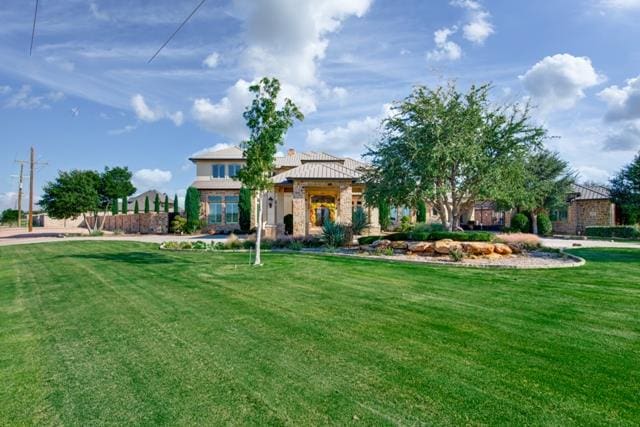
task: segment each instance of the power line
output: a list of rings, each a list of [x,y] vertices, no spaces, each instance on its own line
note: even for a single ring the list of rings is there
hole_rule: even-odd
[[[205,2],[207,0],[201,0],[199,4],[195,8],[183,22],[179,26],[164,43],[154,54],[148,61],[147,64],[151,63],[160,52],[173,38],[182,28],[198,10]]]
[[[32,51],[34,42],[35,34],[36,21],[37,17],[38,7],[39,0],[36,0],[35,4],[35,8],[34,15],[32,31],[29,55],[30,56],[32,55]]]

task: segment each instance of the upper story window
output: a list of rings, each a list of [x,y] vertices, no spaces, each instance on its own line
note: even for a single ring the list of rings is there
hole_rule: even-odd
[[[215,178],[225,178],[225,164],[213,164],[212,167],[212,177]]]
[[[232,178],[233,177],[237,176],[238,173],[241,168],[242,165],[238,164],[229,164],[228,167],[228,177]]]

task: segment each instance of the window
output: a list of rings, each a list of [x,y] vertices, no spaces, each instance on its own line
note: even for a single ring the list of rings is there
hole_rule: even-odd
[[[212,167],[212,177],[215,178],[224,178],[225,176],[225,165],[223,164],[213,164]]]
[[[208,196],[209,209],[209,213],[208,224],[222,224],[222,196]]]
[[[568,212],[566,208],[561,209],[555,210],[551,212],[550,219],[553,221],[567,221],[568,217]]]
[[[228,177],[233,177],[237,176],[238,173],[241,168],[241,165],[239,164],[229,164],[228,167]]]
[[[228,224],[239,223],[239,210],[238,206],[239,198],[238,196],[226,196],[225,199],[225,211],[226,209],[225,222]]]

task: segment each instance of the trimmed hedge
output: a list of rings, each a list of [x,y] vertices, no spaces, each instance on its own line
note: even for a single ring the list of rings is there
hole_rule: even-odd
[[[635,226],[610,226],[606,227],[598,226],[590,226],[585,228],[585,235],[591,237],[616,238],[640,238],[640,229]]]
[[[537,215],[537,222],[538,234],[542,236],[550,236],[552,233],[552,223],[549,216],[545,213],[541,213]]]
[[[361,245],[368,245],[378,240],[383,239],[394,241],[403,241],[407,240],[412,241],[435,241],[445,239],[450,239],[455,241],[478,242],[491,242],[494,237],[492,233],[480,231],[464,232],[457,232],[438,231],[429,233],[424,232],[402,233],[404,232],[395,233],[383,236],[365,236],[358,239],[358,243]]]

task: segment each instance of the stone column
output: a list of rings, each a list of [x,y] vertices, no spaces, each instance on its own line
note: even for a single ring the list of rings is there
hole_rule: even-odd
[[[305,193],[303,185],[298,182],[294,182],[293,187],[293,237],[304,237],[306,234],[306,220],[305,197]]]
[[[352,220],[352,188],[350,184],[341,184],[340,187],[338,212],[337,213],[337,222],[344,224],[351,224]]]
[[[379,215],[379,211],[377,207],[371,207],[366,205],[366,211],[368,215],[369,224],[369,234],[376,234],[380,232]]]

